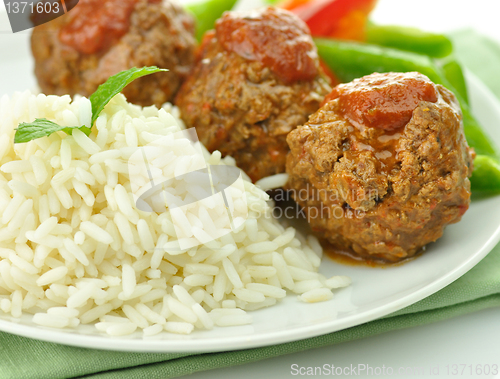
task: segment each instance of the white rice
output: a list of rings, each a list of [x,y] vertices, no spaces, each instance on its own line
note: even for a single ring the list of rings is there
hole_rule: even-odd
[[[282,187],[287,183],[288,179],[288,174],[284,173],[280,174],[278,174],[263,178],[256,182],[256,186],[265,191],[273,189],[277,189]]]
[[[272,215],[272,203],[263,189],[278,188],[286,182],[287,176],[282,174],[259,181],[260,189],[246,180],[225,190],[233,222],[227,217],[225,204],[213,197],[201,200],[197,207],[186,205],[182,212],[160,203],[166,210],[149,212],[136,208],[136,194],[142,189],[147,189],[149,177],[130,179],[129,172],[135,152],[143,146],[157,164],[149,171],[157,182],[203,168],[206,162],[212,165],[235,165],[232,158],[221,159],[220,152],[209,153],[199,144],[192,145],[187,138],[167,139],[162,149],[154,148],[164,137],[175,136],[183,130],[177,109],[167,104],[160,110],[154,107],[142,108],[129,104],[122,95],[115,96],[99,117],[90,137],[75,129],[71,137],[62,132],[24,144],[12,144],[18,123],[44,117],[65,126],[89,123],[91,110],[89,99],[36,95],[24,92],[0,100],[0,311],[18,318],[24,313],[33,315],[33,322],[46,327],[74,328],[81,324],[95,323],[97,330],[113,336],[123,336],[141,329],[146,337],[165,332],[189,335],[195,328],[210,329],[216,326],[246,325],[253,321],[247,311],[274,305],[290,290],[300,295],[299,300],[309,302],[328,300],[333,296],[331,290],[351,284],[348,277],[326,278],[317,273],[322,253],[321,246],[313,236],[303,237],[293,228],[284,228]],[[187,185],[177,182],[165,190],[183,200],[203,195],[204,190],[199,178],[192,176]],[[183,156],[188,149],[200,151],[200,155]],[[178,249],[182,241],[187,247]]]
[[[315,288],[310,290],[309,290],[298,297],[299,300],[309,303],[319,302],[329,300],[333,297],[333,293],[328,289],[326,288]]]

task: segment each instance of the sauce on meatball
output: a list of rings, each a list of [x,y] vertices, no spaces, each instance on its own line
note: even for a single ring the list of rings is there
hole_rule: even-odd
[[[382,259],[393,263],[414,256],[427,244],[441,237],[446,226],[459,221],[469,205],[471,192],[469,177],[472,173],[473,150],[468,147],[464,134],[460,107],[454,95],[442,86],[433,84],[427,77],[417,73],[376,73],[337,87],[319,110],[310,116],[307,123],[290,132],[286,138],[291,150],[288,155],[286,168],[289,178],[286,188],[292,190],[292,196],[303,208],[312,230],[320,237],[326,239],[339,251],[352,253],[364,259]]]
[[[61,30],[59,36],[60,41],[65,44],[72,47],[78,51],[85,54],[93,54],[103,50],[112,45],[129,30],[130,24],[130,17],[138,0],[81,0],[76,11],[70,14],[71,19]],[[148,0],[149,3],[159,3],[159,0]]]
[[[76,0],[65,0],[66,8],[70,10],[68,14],[35,27],[31,37],[31,46],[35,63],[35,73],[42,92],[61,96],[67,94],[71,96],[78,94],[88,97],[111,76],[133,67],[154,66],[170,70],[157,76],[141,78],[127,86],[123,92],[128,101],[143,106],[155,104],[158,108],[168,101],[172,101],[180,86],[187,76],[195,62],[195,53],[196,47],[194,17],[175,0],[81,0],[75,5]]]
[[[416,72],[404,73],[373,74],[336,87],[329,96],[325,99],[325,103],[334,99],[338,98],[341,113],[354,125],[358,127],[374,127],[389,130],[394,130],[402,127],[410,121],[413,111],[422,100],[434,103],[438,100],[438,92],[436,86],[425,76]]]
[[[294,15],[274,7],[270,7],[248,12],[227,12],[216,24],[216,34],[221,45],[229,52],[233,52],[250,61],[260,61],[284,81],[288,83],[303,80],[313,80],[318,74],[318,55],[307,25]]]

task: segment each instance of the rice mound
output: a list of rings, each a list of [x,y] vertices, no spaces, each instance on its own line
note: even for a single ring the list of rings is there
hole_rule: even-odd
[[[230,199],[230,211],[240,211],[245,217],[233,217],[233,231],[222,222],[217,227],[225,232],[204,244],[199,225],[209,214],[215,217],[224,207],[204,206],[191,209],[186,220],[195,232],[186,232],[184,237],[196,242],[186,248],[172,248],[180,236],[169,207],[163,213],[138,209],[136,192],[141,185],[130,179],[128,161],[138,149],[184,129],[176,108],[166,104],[161,110],[154,107],[143,108],[128,103],[122,95],[116,96],[100,115],[89,138],[77,129],[71,137],[61,132],[23,144],[13,144],[15,129],[20,123],[44,117],[65,126],[90,125],[91,107],[88,99],[81,97],[35,95],[25,92],[0,99],[0,311],[19,319],[23,313],[32,314],[34,323],[53,328],[74,328],[80,324],[94,323],[98,330],[114,336],[130,334],[141,328],[145,336],[164,332],[188,334],[196,329],[249,324],[253,318],[246,312],[276,304],[289,290],[300,295],[299,300],[310,302],[329,300],[333,295],[331,289],[349,285],[348,277],[327,278],[317,273],[322,253],[321,246],[313,236],[303,237],[293,227],[285,228],[272,215],[273,204],[266,193],[248,181],[243,179],[240,198]],[[235,166],[230,156],[222,160],[219,152],[210,153],[198,143],[205,164]],[[182,199],[190,196],[190,188],[179,186],[166,189]],[[196,168],[195,161],[185,160],[184,173]],[[182,136],[174,144],[183,147]]]

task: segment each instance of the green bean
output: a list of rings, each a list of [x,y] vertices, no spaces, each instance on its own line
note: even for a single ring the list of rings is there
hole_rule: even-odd
[[[426,55],[431,57],[440,58],[445,57],[452,53],[453,49],[452,43],[447,37],[443,35],[426,32],[416,28],[400,26],[386,25],[376,25],[368,22],[366,32],[366,42],[377,45],[384,46],[417,53]]]
[[[214,28],[215,21],[221,17],[224,12],[232,9],[238,0],[202,0],[202,1],[186,5],[186,9],[192,13],[196,20],[196,37],[198,41],[201,41],[206,32]]]
[[[461,97],[469,104],[468,96],[468,92],[464,75],[461,66],[455,58],[454,55],[450,55],[450,56],[441,60],[437,60],[437,64],[441,69],[444,76],[450,83]]]
[[[472,115],[469,107],[458,91],[452,86],[441,70],[430,57],[422,55],[374,45],[328,39],[315,39],[320,56],[333,72],[343,83],[376,72],[402,72],[417,71],[429,77],[433,82],[443,85],[454,92],[462,108],[465,134],[469,145],[475,149],[478,154],[495,156],[497,152],[477,121]]]
[[[414,54],[394,49],[368,44],[330,39],[316,38],[315,40],[318,51],[321,57],[329,67],[342,82],[349,82],[357,78],[376,72],[382,72],[393,71],[400,72],[417,71],[427,76],[434,81],[440,79],[432,68],[432,60],[427,56]]]
[[[471,178],[472,190],[475,192],[480,192],[488,194],[500,194],[500,162],[496,159],[488,156],[478,155],[474,161],[474,170]]]

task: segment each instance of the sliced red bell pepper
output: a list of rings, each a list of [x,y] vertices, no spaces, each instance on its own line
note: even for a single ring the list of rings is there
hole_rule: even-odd
[[[313,36],[322,37],[332,37],[340,39],[363,41],[366,35],[365,29],[368,16],[375,7],[377,0],[285,0],[278,5],[294,13],[304,20],[309,27]]]

